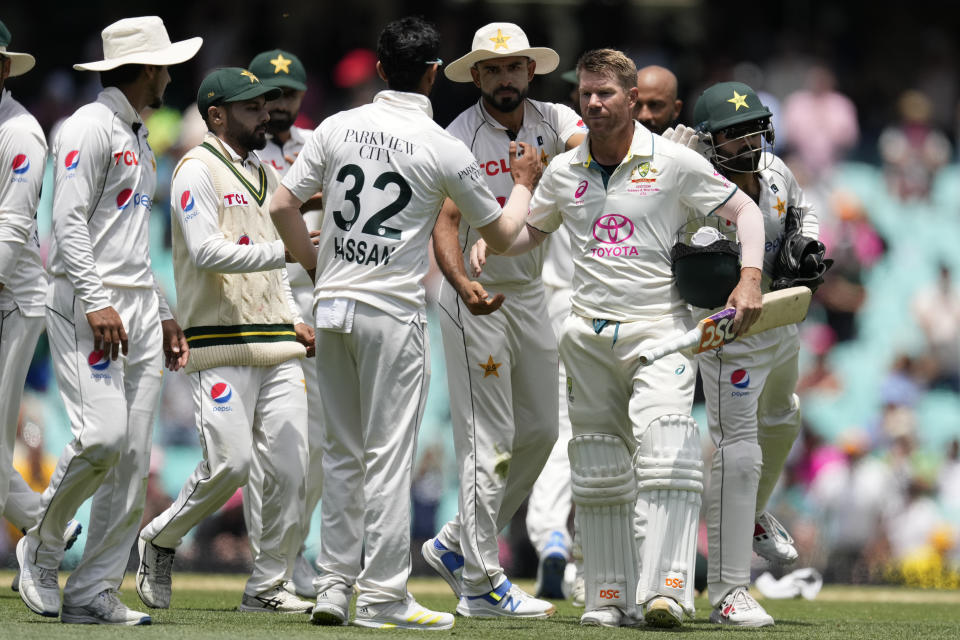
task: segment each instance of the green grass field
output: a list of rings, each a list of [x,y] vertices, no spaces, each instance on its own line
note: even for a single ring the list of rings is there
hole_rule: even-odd
[[[658,634],[690,639],[730,637],[734,634],[761,634],[782,639],[792,638],[854,640],[919,640],[960,638],[960,592],[858,587],[826,587],[815,601],[794,600],[760,601],[777,621],[776,627],[760,630],[723,629],[706,621],[710,609],[705,599],[697,600],[698,617],[678,631],[650,631],[642,629],[590,629],[579,627],[580,609],[558,602],[558,613],[547,621],[481,621],[458,618],[453,630],[429,634],[469,638],[507,640],[589,638],[614,638]],[[173,609],[152,612],[154,626],[123,629],[94,626],[65,625],[29,612],[9,585],[13,573],[0,570],[0,639],[64,638],[78,640],[136,635],[145,638],[229,639],[266,638],[281,640],[314,637],[321,634],[333,638],[356,638],[374,635],[416,634],[422,632],[373,630],[350,627],[321,627],[310,625],[307,616],[237,613],[244,576],[174,574]],[[438,579],[412,579],[410,589],[423,605],[452,612],[456,603],[445,583]],[[126,604],[144,610],[128,576],[121,597]],[[532,584],[520,582],[521,586],[530,590]]]

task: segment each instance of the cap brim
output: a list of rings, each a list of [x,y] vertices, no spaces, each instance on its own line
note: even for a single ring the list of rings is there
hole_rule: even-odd
[[[495,52],[487,50],[475,50],[452,62],[444,68],[444,75],[453,82],[472,82],[473,80],[470,69],[479,61],[503,57],[524,56],[533,59],[536,63],[535,75],[543,75],[553,71],[559,66],[559,56],[553,49],[541,47],[535,47],[526,49],[500,52]]]
[[[260,96],[264,96],[266,100],[278,98],[282,95],[282,91],[279,87],[269,86],[261,82],[254,84],[248,88],[233,96],[222,101],[227,102],[239,102],[256,98]]]
[[[763,111],[755,110],[751,114],[743,113],[739,115],[734,115],[713,124],[713,131],[718,131],[734,125],[755,120],[772,117],[771,112],[764,107]]]
[[[275,87],[280,89],[289,88],[302,91],[306,91],[307,87],[305,83],[296,80],[291,78],[281,77],[269,77],[261,80],[261,83],[265,85]]]
[[[200,36],[189,39],[173,43],[164,49],[157,51],[136,53],[117,58],[73,65],[74,69],[80,71],[107,71],[128,64],[145,64],[161,66],[167,66],[182,63],[194,57],[204,41]]]
[[[6,51],[2,51],[0,55],[9,58],[11,62],[9,77],[19,76],[29,71],[35,66],[36,62],[35,57],[29,54]]]

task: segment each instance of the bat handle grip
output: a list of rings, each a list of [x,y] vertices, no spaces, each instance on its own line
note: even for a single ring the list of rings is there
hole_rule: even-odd
[[[651,350],[647,350],[640,352],[638,359],[641,366],[648,366],[652,364],[657,358],[656,354]]]

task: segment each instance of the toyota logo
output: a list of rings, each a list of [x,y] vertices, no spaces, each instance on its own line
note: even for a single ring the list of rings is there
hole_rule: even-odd
[[[632,222],[628,217],[618,214],[608,214],[599,218],[594,224],[593,233],[595,239],[604,244],[618,244],[624,242],[632,236],[634,231],[634,226]]]

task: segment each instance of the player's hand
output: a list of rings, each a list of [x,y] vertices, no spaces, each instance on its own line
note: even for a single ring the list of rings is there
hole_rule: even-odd
[[[473,277],[479,277],[481,274],[486,262],[486,256],[488,252],[488,248],[486,242],[481,238],[471,247],[470,254],[470,264]]]
[[[470,312],[474,315],[486,315],[494,312],[499,309],[506,297],[501,293],[496,294],[492,299],[479,282],[467,280],[462,286],[457,288],[459,296]]]
[[[168,319],[161,322],[163,337],[163,346],[165,365],[170,371],[177,371],[185,366],[189,359],[189,347],[183,332],[181,328],[175,319]]]
[[[296,340],[298,342],[306,347],[306,357],[314,357],[315,353],[315,333],[313,328],[303,322],[295,325]]]
[[[318,230],[313,230],[309,232],[309,236],[315,248],[319,246],[319,237],[322,231]],[[296,263],[297,261],[288,250],[285,249],[285,261],[288,263]]]
[[[762,308],[761,273],[759,269],[747,267],[741,270],[741,274],[739,282],[728,298],[726,307],[734,307],[736,312],[731,330],[737,335],[747,330],[759,317]]]
[[[95,351],[101,351],[112,360],[117,360],[121,351],[124,355],[128,355],[128,338],[121,318],[114,308],[112,306],[85,314],[93,334],[94,342],[93,347]]]
[[[535,188],[542,174],[542,162],[531,145],[521,142],[511,141],[509,146],[511,163],[510,170],[515,183],[525,186],[532,192]]]
[[[678,123],[677,128],[671,127],[664,131],[661,137],[687,147],[696,151],[702,155],[706,155],[708,146],[695,129]]]

